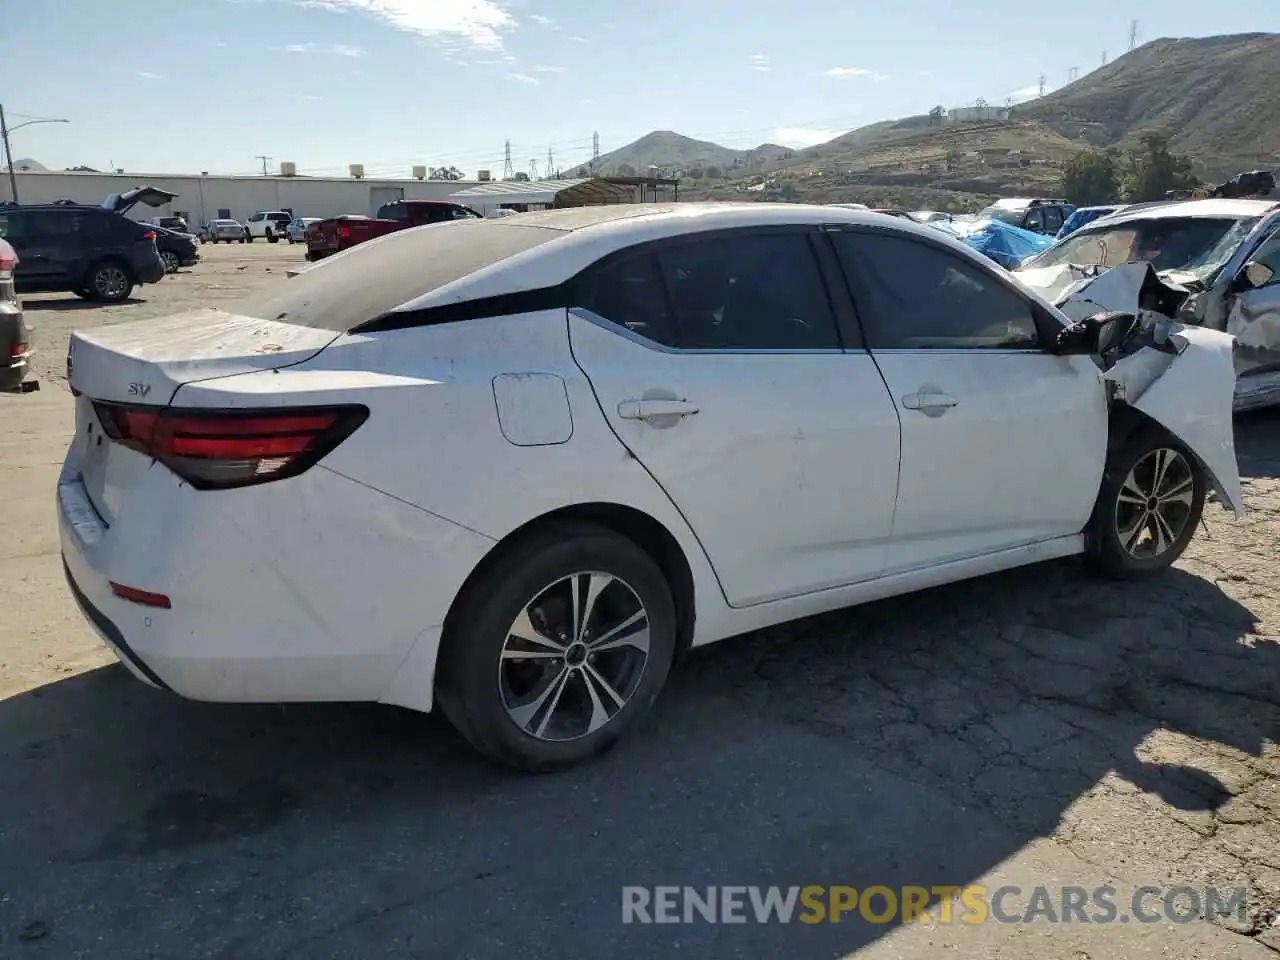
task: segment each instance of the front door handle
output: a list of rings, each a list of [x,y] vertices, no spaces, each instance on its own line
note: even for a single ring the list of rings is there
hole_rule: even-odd
[[[646,420],[685,417],[699,412],[698,406],[686,400],[672,399],[644,399],[640,400],[624,400],[617,405],[619,418],[631,420]]]
[[[958,405],[959,400],[951,395],[939,392],[921,392],[906,395],[901,398],[902,405],[905,409],[918,411],[934,417],[942,415],[945,411]]]

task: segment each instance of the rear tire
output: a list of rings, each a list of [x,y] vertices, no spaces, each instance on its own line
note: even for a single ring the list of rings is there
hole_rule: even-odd
[[[266,230],[265,237],[268,243],[274,244],[278,241],[278,237],[269,229]]]
[[[578,523],[547,527],[508,546],[456,600],[442,648],[436,694],[443,713],[473,747],[491,760],[525,771],[546,771],[570,766],[604,753],[649,712],[670,670],[676,643],[676,614],[670,588],[655,561],[635,543],[603,528]],[[573,596],[586,616],[573,618]]]
[[[134,280],[128,268],[119,261],[107,260],[94,265],[89,271],[87,285],[93,299],[108,303],[118,303],[128,299],[134,286]]]
[[[161,251],[160,255],[165,267],[166,274],[176,274],[180,267],[180,260],[176,253],[167,250]]]
[[[1201,519],[1206,492],[1206,475],[1196,456],[1164,430],[1153,426],[1138,430],[1110,454],[1092,516],[1086,531],[1086,563],[1092,571],[1110,578],[1131,579],[1152,575],[1168,568],[1182,555]]]

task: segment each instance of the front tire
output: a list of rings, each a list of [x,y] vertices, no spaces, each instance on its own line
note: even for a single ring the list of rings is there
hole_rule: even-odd
[[[278,241],[278,237],[269,229],[265,232],[265,237],[268,243],[274,244]]]
[[[606,752],[649,711],[669,672],[675,650],[676,618],[671,589],[656,562],[634,543],[606,529],[586,524],[551,526],[512,545],[459,597],[445,638],[436,693],[444,714],[474,748],[494,761],[526,771],[545,771],[570,766]]]
[[[1110,455],[1097,500],[1086,534],[1086,563],[1098,574],[1121,580],[1153,575],[1168,568],[1183,554],[1201,518],[1206,492],[1206,475],[1196,456],[1163,429],[1152,427],[1139,431]]]

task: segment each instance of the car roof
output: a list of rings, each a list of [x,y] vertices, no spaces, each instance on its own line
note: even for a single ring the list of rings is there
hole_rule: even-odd
[[[723,229],[780,226],[862,225],[900,236],[911,236],[954,250],[957,256],[991,268],[992,262],[957,239],[912,219],[891,217],[869,211],[830,206],[783,203],[711,202],[707,203],[622,204],[550,209],[505,217],[425,226],[396,232],[373,241],[394,257],[417,256],[412,248],[420,242],[434,244],[424,231],[469,229],[474,243],[492,242],[503,247],[500,231],[543,231],[559,234],[402,305],[399,309],[414,309],[449,301],[502,295],[560,284],[611,253],[642,244]]]
[[[1272,200],[1240,199],[1206,199],[1200,200],[1158,202],[1148,205],[1125,207],[1102,219],[1093,222],[1090,227],[1100,224],[1112,225],[1142,219],[1188,218],[1192,217],[1217,218],[1239,218],[1260,217],[1273,210],[1280,209],[1280,204]]]

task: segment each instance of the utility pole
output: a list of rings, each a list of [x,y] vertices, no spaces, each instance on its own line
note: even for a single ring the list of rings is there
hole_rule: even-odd
[[[262,176],[268,176],[268,162],[272,157],[265,155],[255,155],[255,158],[262,160]]]
[[[545,171],[545,176],[549,179],[553,177],[555,168],[554,165],[553,152],[550,145],[547,152]]]
[[[504,146],[505,155],[504,158],[504,165],[503,180],[512,180],[514,177],[514,169],[512,160],[511,145],[510,140],[506,140]]]
[[[1072,67],[1068,69],[1068,83],[1073,82],[1078,79],[1079,73],[1079,67]]]
[[[1131,51],[1136,48],[1139,23],[1137,19],[1131,21],[1130,29],[1129,50]]]
[[[1101,55],[1101,65],[1104,66],[1107,64],[1107,52],[1104,50]]]
[[[535,180],[539,179],[538,162],[536,158],[531,158],[529,162],[529,176],[530,180]]]
[[[4,116],[3,108],[0,104],[0,139],[2,139],[12,195],[12,199],[15,204],[19,201],[15,171],[13,165],[13,160],[9,142],[8,129]]]
[[[593,132],[593,149],[591,165],[591,172],[596,174],[598,166],[600,154],[599,136],[598,132]]]
[[[1042,98],[1045,94],[1046,84],[1046,76],[1042,74],[1039,79],[1038,92],[1038,96]]]

